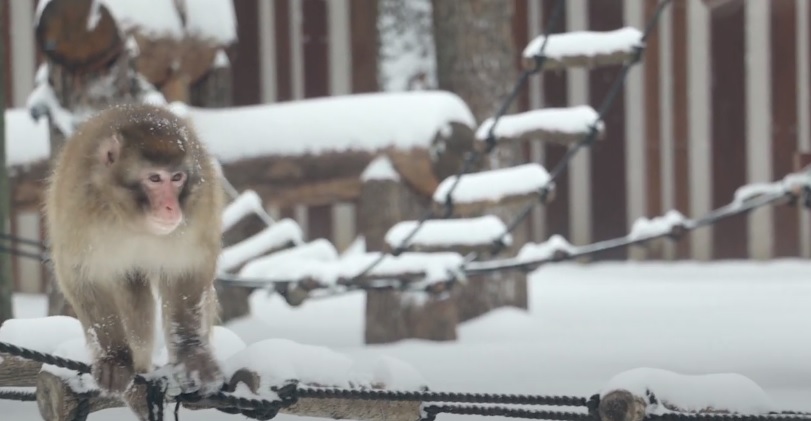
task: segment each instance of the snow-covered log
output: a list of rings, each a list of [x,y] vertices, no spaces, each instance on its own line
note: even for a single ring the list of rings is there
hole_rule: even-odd
[[[271,400],[278,399],[278,394],[271,389],[295,381],[302,387],[359,389],[426,390],[428,386],[420,373],[403,361],[386,356],[367,364],[323,347],[300,344],[286,339],[269,339],[246,345],[236,334],[224,327],[215,326],[212,338],[213,352],[228,380],[225,391],[244,398]],[[73,420],[84,398],[88,397],[87,404],[91,412],[125,405],[117,398],[99,396],[99,390],[92,376],[59,367],[32,362],[14,357],[0,359],[0,388],[29,388],[34,385],[41,416],[47,420],[61,421]],[[0,342],[5,342],[89,364],[90,353],[83,336],[78,320],[62,316],[28,319],[11,319],[0,328]],[[297,403],[280,411],[287,414],[336,419],[415,421],[420,418],[420,401],[357,400],[324,398],[300,398]],[[167,363],[166,348],[159,343],[155,349],[153,360],[157,368]],[[220,407],[218,403],[208,398],[185,406],[196,409]],[[169,390],[176,390],[176,385],[169,383]]]
[[[396,224],[387,232],[385,239],[390,251],[402,247],[408,250],[423,252],[452,251],[464,254],[477,251],[487,251],[507,230],[506,225],[497,217],[493,215],[487,215],[482,217],[468,218],[427,220],[407,243],[404,243],[406,239],[419,224],[419,221],[403,221]],[[508,245],[512,243],[512,238],[509,234],[504,237],[503,241]]]
[[[258,257],[303,242],[303,233],[301,229],[294,220],[288,218],[279,221],[256,234],[238,243],[225,248],[222,251],[219,258],[218,267],[220,271],[230,271],[236,269],[250,260]]]
[[[462,175],[458,183],[456,175],[447,178],[440,183],[433,195],[435,206],[441,209],[445,206],[448,194],[453,205],[454,214],[464,216],[473,215],[482,213],[489,207],[496,205],[503,205],[537,198],[541,188],[550,182],[550,175],[540,164],[531,163],[511,167]]]
[[[620,373],[609,380],[600,393],[599,415],[602,421],[640,421],[648,417],[674,413],[690,414],[713,413],[758,416],[765,416],[779,409],[765,391],[753,381],[745,376],[733,373],[727,373],[696,375],[685,375],[661,369],[647,368],[637,368]]]
[[[624,27],[616,30],[606,31],[573,31],[550,35],[545,47],[543,55],[547,57],[542,70],[554,70],[575,67],[596,67],[622,64],[631,57],[642,38],[642,32],[632,27]],[[535,68],[536,56],[540,54],[546,36],[541,35],[530,41],[523,51],[523,64],[525,68],[530,69]]]
[[[569,144],[579,141],[589,134],[592,126],[598,118],[597,112],[590,106],[585,105],[571,107],[539,109],[500,117],[493,133],[497,141],[514,140],[533,140]],[[481,124],[476,133],[477,140],[486,140],[494,122],[494,118],[489,118]],[[597,126],[598,135],[597,139],[601,139],[604,135],[604,125],[601,121]]]

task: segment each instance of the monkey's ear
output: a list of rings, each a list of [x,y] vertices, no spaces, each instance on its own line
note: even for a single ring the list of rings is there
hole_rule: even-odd
[[[121,145],[120,134],[114,134],[114,135],[103,140],[99,148],[98,155],[100,162],[106,166],[110,166],[117,161],[120,155]]]

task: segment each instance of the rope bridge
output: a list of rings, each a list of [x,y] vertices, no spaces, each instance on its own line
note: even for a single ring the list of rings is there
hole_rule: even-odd
[[[676,413],[652,414],[639,418],[638,413],[646,414],[646,406],[657,404],[656,396],[649,391],[645,397],[634,396],[625,390],[615,390],[603,396],[596,394],[589,397],[448,392],[419,390],[355,389],[301,385],[298,381],[288,381],[279,386],[271,386],[270,391],[276,396],[272,399],[254,393],[236,392],[236,375],[220,392],[206,396],[195,393],[181,394],[170,398],[175,401],[174,418],[178,421],[180,405],[194,409],[216,409],[224,413],[239,414],[255,420],[268,420],[285,411],[300,415],[315,416],[304,408],[293,409],[304,400],[347,400],[353,402],[350,407],[363,408],[362,403],[380,404],[405,403],[410,410],[403,412],[403,408],[378,407],[376,413],[331,411],[322,417],[339,419],[346,418],[374,421],[434,421],[439,414],[452,414],[568,421],[811,421],[811,412],[784,411],[758,415],[719,413]],[[0,341],[0,353],[81,373],[90,373],[90,364],[26,348]],[[162,421],[167,397],[166,380],[151,373],[135,377],[135,384],[145,385],[149,421]],[[98,390],[75,393],[78,403],[72,414],[61,414],[66,421],[85,421],[93,409],[92,400],[116,398],[102,396]],[[39,401],[50,398],[47,390],[43,393],[0,388],[0,399],[23,401]],[[517,408],[512,405],[581,408],[579,411]],[[122,402],[108,403],[95,410],[123,406]]]

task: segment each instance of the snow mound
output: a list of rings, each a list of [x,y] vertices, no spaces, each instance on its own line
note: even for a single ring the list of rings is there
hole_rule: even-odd
[[[648,408],[649,413],[660,414],[676,408],[681,411],[692,412],[710,409],[719,410],[727,410],[734,413],[756,415],[778,410],[771,398],[752,380],[740,374],[730,373],[695,375],[685,375],[661,369],[649,368],[637,368],[619,374],[610,379],[600,392],[601,397],[614,390],[626,390],[636,396],[645,397],[648,391],[652,392],[659,403]]]

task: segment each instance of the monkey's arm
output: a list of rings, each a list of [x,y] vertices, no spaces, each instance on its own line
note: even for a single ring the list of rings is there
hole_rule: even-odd
[[[180,386],[185,392],[200,391],[205,394],[217,392],[223,386],[224,378],[218,365],[214,359],[210,343],[211,318],[216,300],[212,286],[214,274],[212,269],[180,274],[175,276],[163,275],[159,283],[162,302],[163,321],[167,347],[171,363],[177,367]]]

